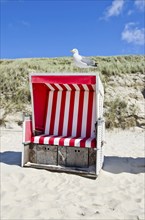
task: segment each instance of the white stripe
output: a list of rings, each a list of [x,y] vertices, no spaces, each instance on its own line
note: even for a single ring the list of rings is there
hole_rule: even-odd
[[[86,129],[87,123],[87,118],[88,106],[88,102],[89,92],[87,91],[84,92],[84,96],[83,111],[82,122],[81,137],[86,137],[86,131],[87,127]]]
[[[53,135],[52,135],[48,137],[44,137],[44,144],[48,144],[49,140]]]
[[[80,142],[82,139],[83,138],[78,138],[76,139],[75,140],[75,144],[74,142],[75,147],[80,147]]]
[[[50,126],[51,115],[52,109],[52,104],[54,92],[52,91],[49,92],[49,97],[47,109],[47,115],[45,127],[45,134],[49,134]]]
[[[88,138],[85,143],[85,147],[90,148],[91,148],[91,141],[95,138]]]
[[[80,90],[79,86],[76,84],[72,84],[76,90]]]
[[[55,90],[50,84],[46,84],[49,88],[50,90],[54,91]]]
[[[64,146],[69,146],[69,143],[72,138],[73,137],[67,137],[69,138],[65,138],[64,141]]]
[[[75,93],[74,108],[73,117],[72,132],[72,136],[76,136],[77,127],[78,117],[78,111],[79,101],[80,91],[76,91]]]
[[[54,140],[54,145],[59,145],[59,140],[64,136],[58,136],[60,137],[55,137]]]
[[[87,85],[86,84],[82,84],[82,85],[84,89],[84,90],[89,91],[89,89]]]
[[[65,111],[64,112],[63,126],[63,130],[62,135],[65,136],[67,135],[68,121],[69,112],[70,104],[70,96],[71,92],[69,91],[67,91],[66,94]]]
[[[89,87],[87,86],[89,85],[83,84],[82,85],[85,91],[90,91]],[[95,91],[96,87],[96,85],[92,84],[91,83],[92,90]]]
[[[97,86],[93,84],[92,86],[94,91],[95,91],[96,87]]]
[[[34,139],[34,143],[39,143],[39,140],[41,136],[35,136]]]
[[[96,101],[96,94],[97,93],[93,92],[93,104],[92,109],[93,107],[92,112],[92,116],[91,129],[91,137],[95,138],[96,134],[95,136],[95,129],[96,115],[96,103],[95,105]]]
[[[53,84],[59,89],[57,90],[62,91],[64,89],[58,84]]]
[[[58,91],[57,99],[56,110],[55,117],[54,130],[53,134],[56,135],[58,135],[59,119],[60,117],[60,109],[61,105],[62,91]]]
[[[68,84],[64,84],[64,86],[65,86],[67,90],[71,91],[72,90],[70,86]]]

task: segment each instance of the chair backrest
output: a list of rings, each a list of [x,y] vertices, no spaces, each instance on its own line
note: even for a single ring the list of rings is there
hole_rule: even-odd
[[[31,90],[33,113],[33,130],[39,130],[48,135],[52,135],[72,137],[82,137],[84,138],[95,137],[96,108],[96,75],[89,75],[66,76],[62,75],[57,76],[48,74],[45,75],[39,74],[30,75]]]
[[[83,137],[95,137],[95,128],[96,110],[95,105],[96,107],[96,99],[95,86],[88,85],[74,84],[47,84],[48,90],[48,95],[47,110],[45,128],[45,134],[54,135],[64,136]]]

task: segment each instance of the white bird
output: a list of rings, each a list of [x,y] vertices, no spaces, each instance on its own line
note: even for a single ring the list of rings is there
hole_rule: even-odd
[[[77,67],[84,68],[95,68],[97,67],[97,63],[95,61],[88,58],[84,57],[80,55],[79,54],[78,48],[77,50],[76,48],[70,51],[74,54],[73,55],[74,62]]]

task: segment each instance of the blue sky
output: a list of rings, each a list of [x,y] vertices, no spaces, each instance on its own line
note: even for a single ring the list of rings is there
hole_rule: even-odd
[[[71,56],[70,51],[71,49],[75,48],[79,49],[80,54],[87,56],[102,56],[134,54],[144,54],[144,42],[145,30],[144,15],[145,11],[144,0],[84,0],[76,1],[70,0],[65,1],[61,0],[56,1],[44,0],[1,0],[1,58],[17,58],[40,57],[54,57]]]

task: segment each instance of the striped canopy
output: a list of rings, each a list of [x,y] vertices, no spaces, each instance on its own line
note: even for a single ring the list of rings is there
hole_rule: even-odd
[[[34,137],[33,140],[34,143],[40,143],[45,144],[45,142],[49,143],[53,142],[53,144],[60,145],[72,145],[80,147],[86,147],[85,143],[88,143],[88,147],[95,147],[94,141],[95,141],[96,104],[96,76],[48,76],[42,76],[32,76],[31,80],[32,86],[33,115],[34,120],[33,125],[33,129],[41,131],[45,136]]]

